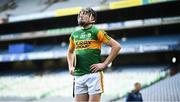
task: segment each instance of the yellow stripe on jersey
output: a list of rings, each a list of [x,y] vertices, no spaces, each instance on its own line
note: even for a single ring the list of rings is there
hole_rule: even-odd
[[[74,49],[75,47],[74,41],[73,41],[71,37],[69,39],[69,47]]]
[[[99,31],[97,36],[99,41],[105,43],[106,44],[110,41],[111,37],[107,35],[107,33],[103,31]]]

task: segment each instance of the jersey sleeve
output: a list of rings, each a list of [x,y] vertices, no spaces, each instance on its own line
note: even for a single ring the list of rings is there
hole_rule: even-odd
[[[74,49],[75,47],[74,41],[72,35],[69,37],[69,47]]]
[[[111,37],[104,31],[99,31],[97,37],[99,41],[106,44],[110,41]]]

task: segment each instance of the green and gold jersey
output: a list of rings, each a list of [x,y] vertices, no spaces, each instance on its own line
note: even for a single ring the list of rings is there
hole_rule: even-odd
[[[83,29],[73,32],[70,37],[70,43],[69,47],[71,47],[75,49],[75,70],[74,75],[77,76],[83,75],[86,74],[91,73],[90,68],[91,65],[93,64],[100,63],[100,59],[101,47],[102,43],[108,43],[110,39],[110,38],[107,34],[107,33],[103,31],[98,29],[94,26],[90,27],[92,28],[87,29]]]

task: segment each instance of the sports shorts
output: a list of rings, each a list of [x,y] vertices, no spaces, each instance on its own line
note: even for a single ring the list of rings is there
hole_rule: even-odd
[[[90,95],[102,93],[104,92],[103,77],[103,72],[95,72],[97,73],[84,74],[86,75],[78,76],[74,76],[75,80],[75,85],[74,87],[75,91],[75,95],[87,93]]]

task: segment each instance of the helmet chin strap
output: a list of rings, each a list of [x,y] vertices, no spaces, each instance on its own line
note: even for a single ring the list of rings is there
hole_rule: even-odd
[[[92,20],[92,13],[89,18],[89,23],[95,23],[95,20]]]

